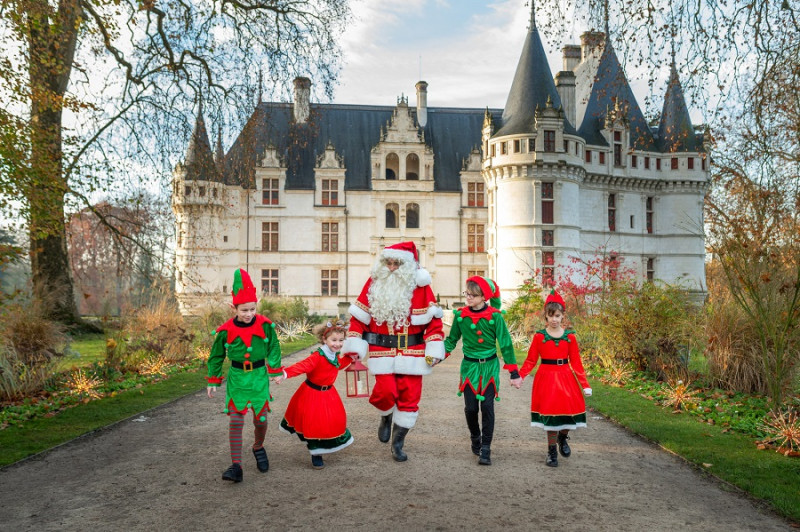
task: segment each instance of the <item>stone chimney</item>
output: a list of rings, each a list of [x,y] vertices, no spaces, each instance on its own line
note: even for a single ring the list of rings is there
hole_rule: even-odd
[[[577,66],[581,61],[582,56],[581,45],[566,45],[562,48],[563,68],[564,71],[574,71]]]
[[[602,51],[605,39],[605,34],[602,32],[587,31],[580,36],[581,44],[581,60],[584,61],[593,53],[597,50],[598,54]]]
[[[577,128],[576,121],[576,76],[572,70],[567,70],[556,73],[555,82],[556,88],[559,94],[564,112],[567,119],[571,124]]]
[[[424,128],[427,123],[427,90],[428,84],[424,81],[420,81],[416,84],[417,96],[417,120],[420,127]]]
[[[294,119],[297,124],[303,124],[307,122],[310,114],[310,92],[311,82],[309,78],[305,77],[298,77],[294,79]]]

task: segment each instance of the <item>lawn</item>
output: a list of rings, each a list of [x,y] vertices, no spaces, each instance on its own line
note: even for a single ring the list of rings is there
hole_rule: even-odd
[[[84,434],[107,426],[153,408],[201,390],[207,385],[203,368],[178,373],[157,382],[84,403],[64,410],[50,417],[38,417],[27,421],[20,426],[13,426],[0,430],[0,467],[4,466],[68,441]],[[82,349],[79,364],[69,363],[65,367],[90,365],[93,361],[102,359],[105,352],[105,339],[101,334],[88,337],[81,337],[73,342],[74,349]],[[308,334],[296,340],[281,344],[282,354],[286,356],[301,350],[306,350],[317,343],[316,337]]]

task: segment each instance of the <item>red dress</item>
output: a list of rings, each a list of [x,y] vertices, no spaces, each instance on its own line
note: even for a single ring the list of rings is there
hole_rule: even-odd
[[[570,430],[586,426],[586,411],[582,388],[590,388],[580,357],[578,344],[574,331],[566,330],[560,338],[554,338],[548,334],[546,330],[540,330],[534,334],[527,357],[519,373],[524,378],[534,369],[540,357],[544,360],[560,360],[560,364],[541,364],[535,375],[532,389],[531,410],[531,424],[549,431]]]
[[[339,394],[333,386],[340,370],[349,366],[352,361],[351,357],[333,355],[329,358],[321,348],[303,360],[284,369],[288,378],[306,373],[307,379],[297,390],[292,397],[280,426],[281,430],[295,434],[305,443],[312,455],[331,453],[347,447],[353,442],[353,438],[346,424],[346,412]]]

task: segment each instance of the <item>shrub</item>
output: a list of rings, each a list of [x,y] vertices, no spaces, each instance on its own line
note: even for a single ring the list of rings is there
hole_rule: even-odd
[[[45,359],[36,363],[27,363],[20,357],[15,349],[7,343],[3,342],[0,346],[0,401],[11,401],[21,399],[27,396],[33,395],[45,389],[53,380],[57,363],[56,359]]]
[[[308,304],[301,297],[282,297],[270,296],[262,299],[259,303],[258,312],[277,324],[287,324],[293,321],[299,322],[310,320]]]
[[[59,323],[45,319],[40,309],[45,304],[23,303],[10,304],[0,309],[0,339],[14,352],[14,356],[18,361],[27,366],[41,364],[61,355],[68,339],[63,328]]]
[[[760,345],[755,339],[757,335],[756,325],[739,305],[725,298],[717,298],[707,308],[705,324],[705,333],[708,340],[705,353],[709,378],[713,386],[748,393],[757,393],[766,394],[768,389],[764,374]]]
[[[125,363],[128,367],[138,367],[154,357],[161,357],[168,362],[180,362],[188,360],[193,356],[193,347],[192,343],[194,336],[188,327],[174,302],[162,300],[147,307],[143,307],[137,310],[124,320],[122,334],[127,340],[124,357]]]

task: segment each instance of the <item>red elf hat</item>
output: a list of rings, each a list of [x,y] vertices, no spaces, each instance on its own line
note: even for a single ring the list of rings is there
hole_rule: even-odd
[[[499,310],[502,304],[499,288],[493,280],[479,276],[474,276],[467,279],[467,282],[475,282],[480,288],[483,296],[490,306]]]
[[[250,302],[257,302],[256,289],[252,282],[248,273],[243,269],[237,269],[234,273],[234,279],[232,287],[232,304],[237,305]]]
[[[565,311],[566,305],[562,297],[552,288],[550,293],[547,297],[545,301],[545,308],[548,303],[556,303],[562,306]]]

